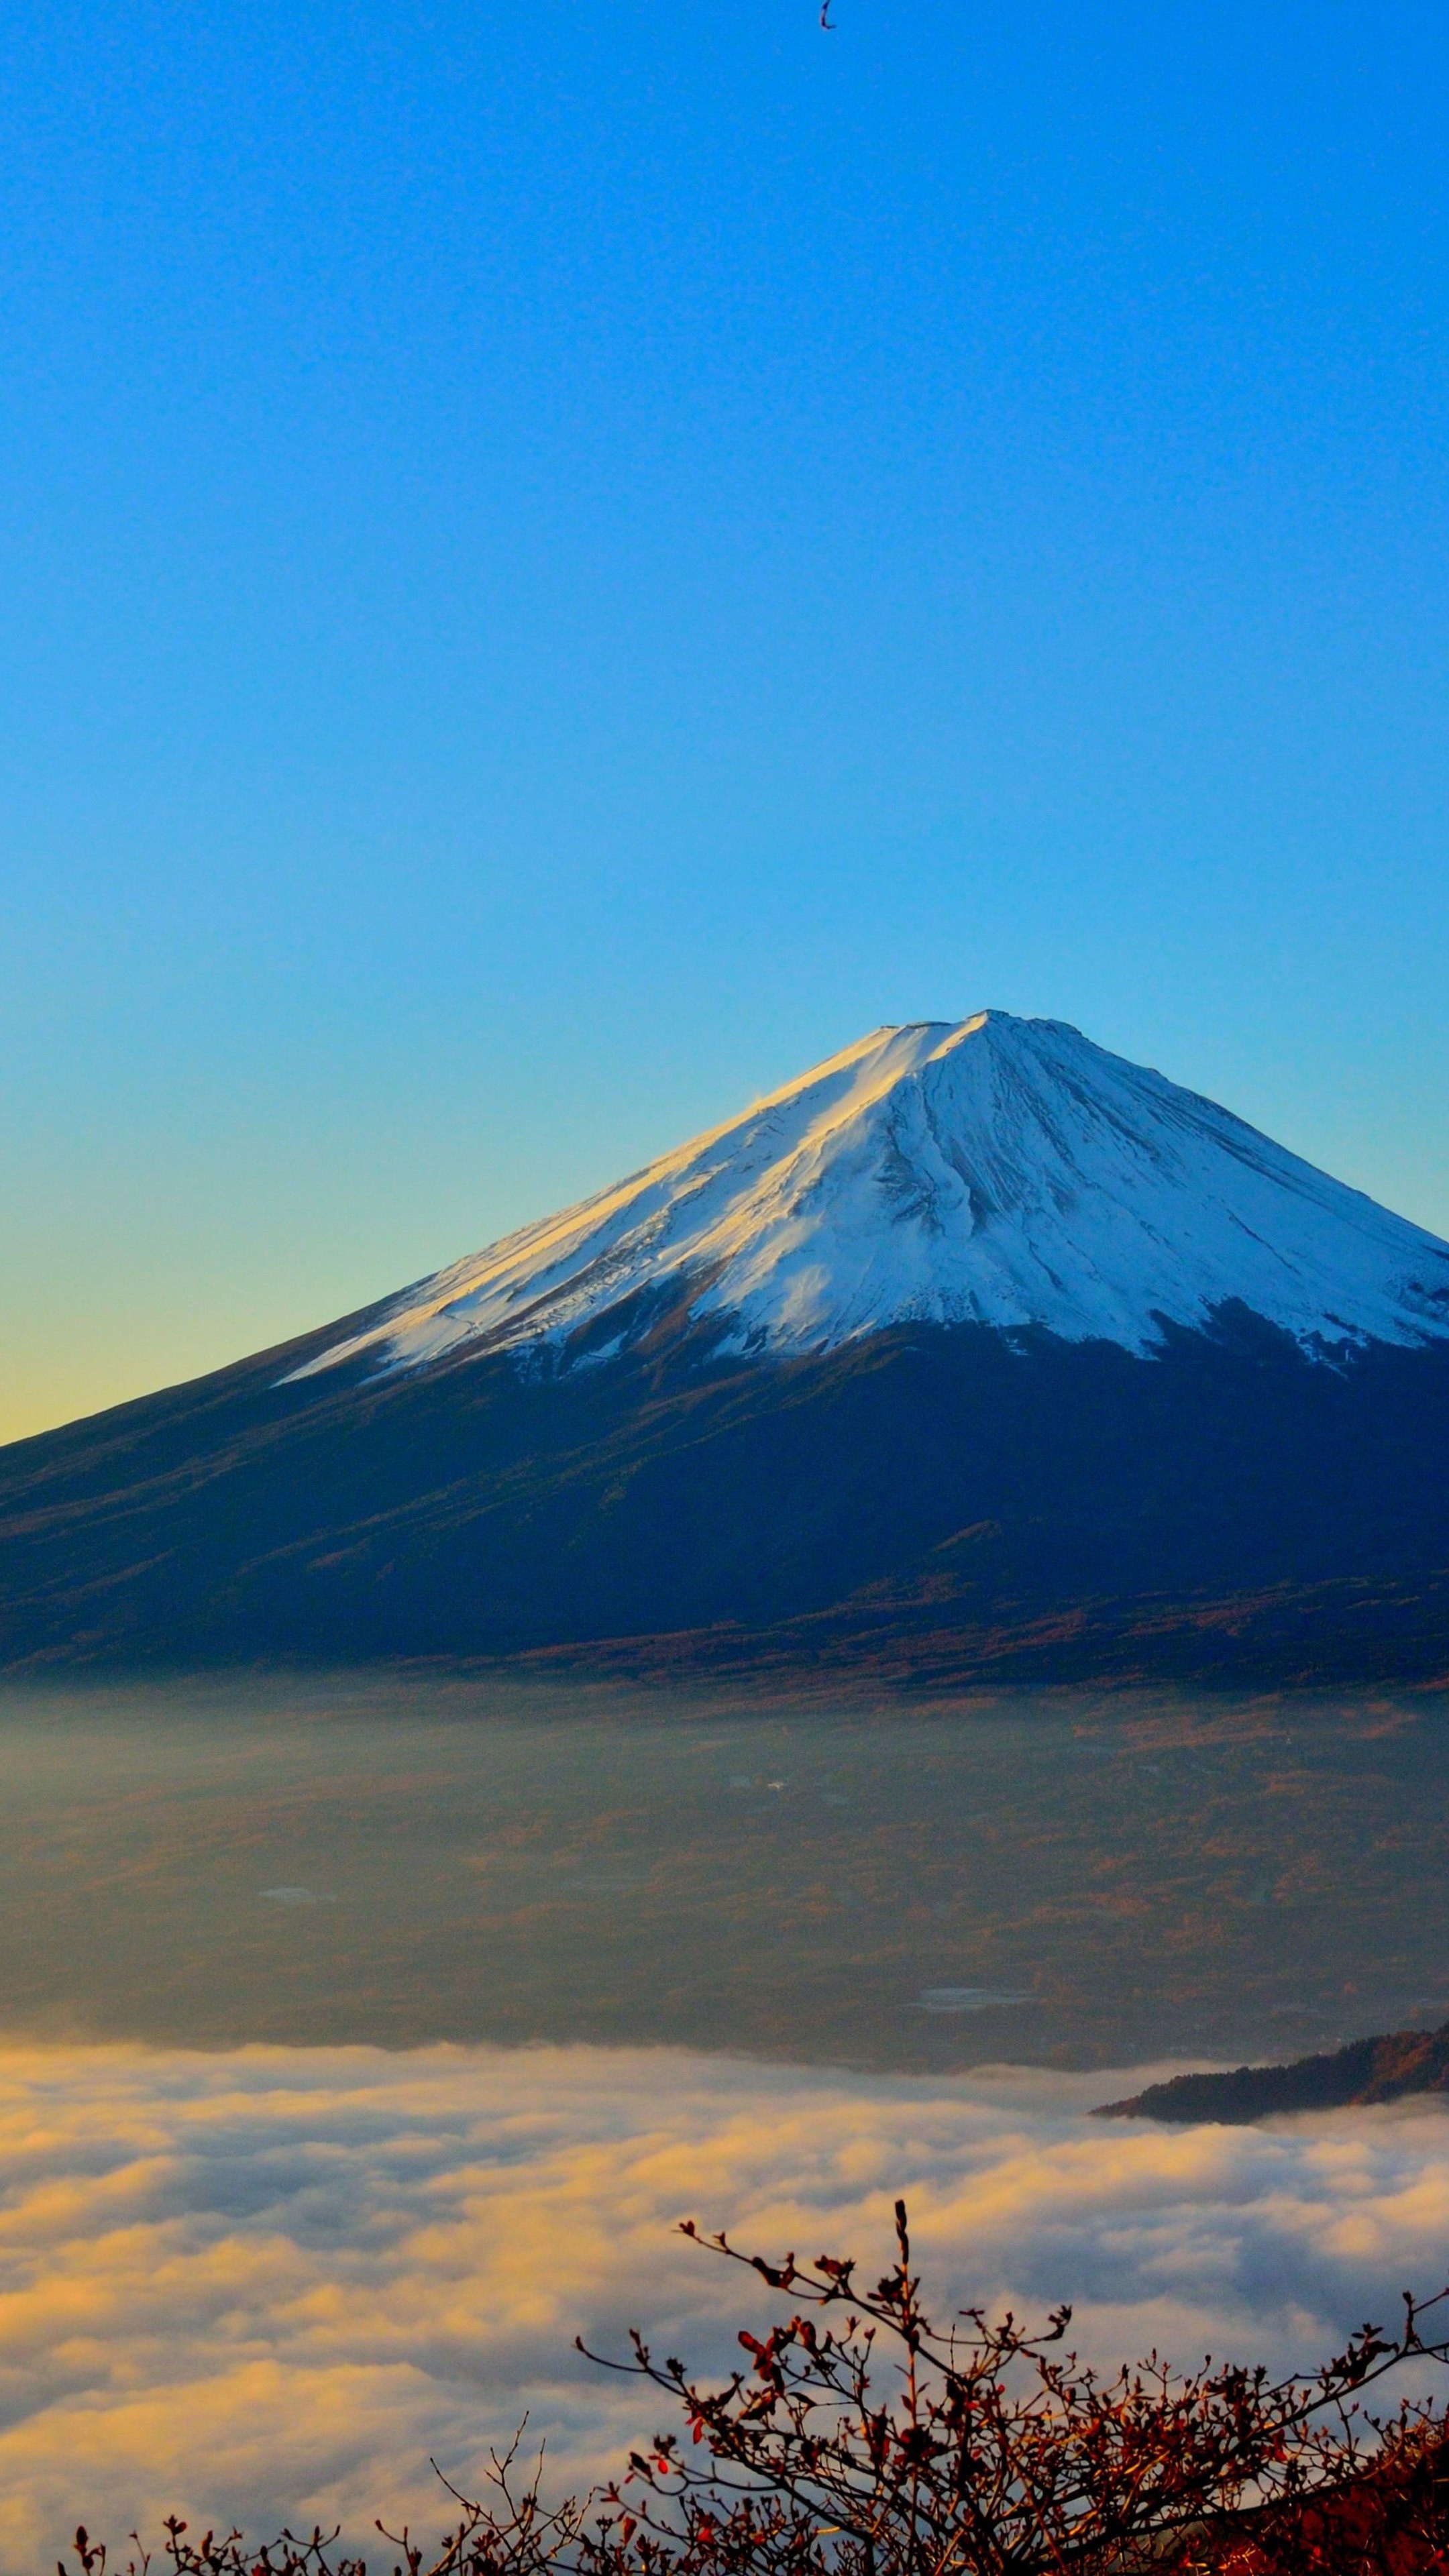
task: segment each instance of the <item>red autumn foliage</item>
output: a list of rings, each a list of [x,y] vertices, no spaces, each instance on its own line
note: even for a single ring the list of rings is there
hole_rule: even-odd
[[[1031,2329],[973,2307],[938,2327],[923,2305],[903,2204],[897,2204],[896,2261],[878,2282],[861,2285],[852,2259],[744,2256],[723,2236],[688,2235],[749,2270],[789,2302],[789,2312],[764,2336],[741,2330],[742,2363],[716,2387],[633,2336],[629,2358],[604,2363],[643,2379],[673,2400],[684,2430],[656,2435],[612,2486],[549,2507],[513,2452],[494,2462],[486,2501],[453,2495],[461,2517],[436,2552],[376,2526],[395,2551],[394,2574],[449,2576],[1150,2576],[1449,2576],[1449,2429],[1442,2404],[1418,2397],[1384,2418],[1367,2401],[1395,2370],[1449,2361],[1442,2302],[1408,2299],[1396,2334],[1366,2324],[1318,2371],[1274,2382],[1262,2366],[1222,2365],[1179,2374],[1156,2355],[1104,2378],[1069,2350],[1066,2307]],[[283,2536],[266,2547],[168,2522],[165,2576],[366,2576],[365,2560],[333,2553],[337,2535]],[[78,2531],[79,2576],[106,2576],[107,2552]],[[128,2576],[146,2576],[152,2561],[137,2541]]]

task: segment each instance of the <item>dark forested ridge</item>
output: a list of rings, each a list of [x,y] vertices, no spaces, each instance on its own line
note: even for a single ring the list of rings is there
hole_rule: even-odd
[[[1370,1346],[1326,1366],[1247,1313],[1223,1315],[1213,1333],[1172,1333],[1161,1356],[976,1327],[893,1327],[823,1356],[762,1360],[724,1358],[675,1311],[649,1320],[631,1350],[588,1366],[486,1353],[367,1383],[354,1368],[283,1386],[283,1372],[336,1341],[340,1328],[0,1452],[0,1662],[13,1669],[294,1658],[520,1655],[655,1671],[841,1664],[903,1680],[1173,1673],[1330,1681],[1449,1678],[1449,1349]]]
[[[1286,2064],[1246,2066],[1226,2072],[1185,2075],[1145,2089],[1141,2095],[1101,2107],[1098,2117],[1144,2117],[1172,2123],[1212,2122],[1242,2126],[1275,2114],[1395,2101],[1411,2094],[1449,2092],[1449,2026],[1429,2031],[1409,2030],[1358,2040],[1332,2053],[1314,2054]]]

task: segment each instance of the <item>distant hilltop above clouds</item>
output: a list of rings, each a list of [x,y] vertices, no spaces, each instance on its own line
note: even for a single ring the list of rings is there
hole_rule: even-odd
[[[830,1676],[938,1688],[987,1679],[1160,1678],[1278,1682],[1449,1681],[1449,1246],[1278,1146],[1229,1112],[1053,1022],[986,1013],[884,1028],[629,1178],[291,1346],[0,1452],[0,1662],[12,1671],[404,1656],[541,1659],[546,1670]]]

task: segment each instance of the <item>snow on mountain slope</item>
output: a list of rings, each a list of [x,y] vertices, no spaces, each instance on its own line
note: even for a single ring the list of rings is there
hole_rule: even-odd
[[[717,1318],[723,1349],[761,1353],[821,1351],[903,1320],[1043,1327],[1072,1342],[1104,1337],[1142,1354],[1160,1343],[1162,1321],[1201,1327],[1226,1300],[1238,1300],[1315,1350],[1367,1338],[1406,1344],[1449,1335],[1449,1245],[1311,1167],[1222,1108],[1096,1046],[1066,1024],[986,1011],[960,1022],[884,1027],[731,1120],[618,1184],[402,1292],[381,1324],[334,1347],[294,1374],[304,1378],[371,1350],[380,1370],[417,1367],[460,1349],[558,1343],[587,1323],[591,1356],[627,1337],[628,1315],[611,1341],[604,1318],[639,1290],[672,1290],[698,1319]]]

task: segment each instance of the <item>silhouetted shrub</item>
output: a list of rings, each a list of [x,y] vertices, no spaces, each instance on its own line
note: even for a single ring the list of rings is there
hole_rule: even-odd
[[[644,2380],[671,2398],[683,2424],[634,2453],[619,2482],[550,2507],[541,2498],[541,2460],[524,2475],[517,2448],[493,2461],[485,2499],[454,2498],[460,2518],[434,2553],[378,2524],[399,2575],[474,2576],[1035,2576],[1368,2576],[1449,2576],[1449,2438],[1441,2405],[1407,2399],[1386,2419],[1366,2401],[1404,2363],[1449,2361],[1447,2334],[1425,2326],[1449,2294],[1420,2305],[1407,2295],[1397,2335],[1366,2324],[1317,2372],[1281,2380],[1236,2363],[1180,2375],[1154,2354],[1106,2379],[1068,2348],[1069,2308],[1031,2329],[973,2307],[939,2328],[927,2313],[912,2269],[905,2205],[897,2203],[897,2262],[873,2287],[860,2286],[852,2259],[749,2256],[687,2223],[683,2232],[750,2270],[790,2302],[790,2313],[764,2337],[740,2333],[745,2359],[720,2387],[708,2387],[634,2333],[628,2358],[589,2357]],[[175,2519],[165,2526],[170,2576],[365,2576],[366,2561],[333,2554],[337,2533],[250,2547],[239,2532],[195,2538]],[[105,2576],[107,2552],[80,2530],[74,2545],[82,2576]],[[152,2562],[137,2540],[128,2569],[143,2576]]]

